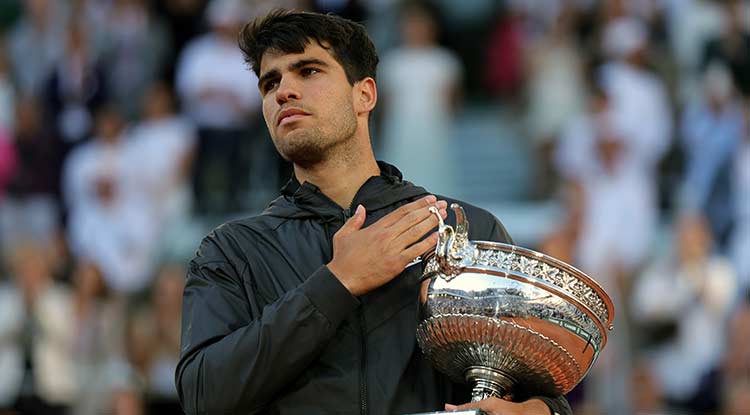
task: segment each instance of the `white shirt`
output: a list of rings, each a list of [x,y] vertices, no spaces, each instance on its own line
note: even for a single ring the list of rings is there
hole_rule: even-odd
[[[143,164],[132,162],[127,156],[124,139],[112,144],[95,140],[77,147],[70,155],[64,167],[63,176],[64,197],[69,206],[70,214],[68,230],[71,249],[73,253],[94,263],[100,268],[108,286],[117,291],[133,292],[146,287],[152,278],[154,253],[159,232],[158,221],[153,206],[149,203],[142,185],[138,180],[138,171]],[[103,179],[109,180],[113,185],[113,197],[108,203],[97,197],[96,183]]]
[[[257,78],[244,61],[242,54],[236,43],[227,40],[215,34],[209,33],[192,41],[187,45],[178,62],[176,77],[176,89],[190,116],[200,127],[225,128],[235,128],[241,126],[246,120],[246,114],[260,109],[261,97],[257,87]]]

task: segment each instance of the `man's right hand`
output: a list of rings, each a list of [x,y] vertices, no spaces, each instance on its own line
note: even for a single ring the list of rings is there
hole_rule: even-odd
[[[409,263],[435,246],[438,240],[437,233],[433,233],[422,239],[429,231],[438,225],[437,217],[429,211],[429,207],[436,206],[444,220],[447,216],[447,202],[438,200],[431,195],[400,207],[366,228],[362,229],[366,214],[364,206],[359,205],[353,217],[349,219],[333,237],[333,260],[327,265],[330,270],[353,295],[360,296],[385,284],[401,273]]]

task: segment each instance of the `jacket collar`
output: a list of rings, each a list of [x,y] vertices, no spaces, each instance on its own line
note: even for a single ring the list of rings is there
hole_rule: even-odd
[[[342,208],[325,195],[317,186],[309,182],[300,184],[296,177],[292,177],[282,189],[282,196],[274,201],[264,213],[276,216],[297,218],[311,216],[321,217],[327,220],[342,217]],[[396,167],[381,161],[377,161],[380,168],[380,175],[370,177],[357,192],[352,203],[353,208],[362,203],[369,212],[392,205],[406,199],[410,199],[427,194],[426,190],[411,183],[403,180],[402,174]]]

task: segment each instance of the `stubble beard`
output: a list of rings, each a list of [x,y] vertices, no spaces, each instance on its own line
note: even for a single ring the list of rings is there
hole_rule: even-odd
[[[357,121],[353,111],[342,115],[340,119],[326,126],[328,131],[319,127],[311,128],[301,128],[290,132],[281,140],[274,140],[277,150],[284,159],[303,168],[309,168],[316,165],[345,156],[347,145],[353,140],[357,126]]]

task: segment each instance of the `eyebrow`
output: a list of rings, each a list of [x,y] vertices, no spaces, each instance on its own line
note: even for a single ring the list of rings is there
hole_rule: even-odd
[[[314,58],[308,59],[302,59],[291,63],[288,67],[288,71],[294,71],[309,65],[314,65],[324,67],[329,67],[328,63],[322,60]],[[280,72],[278,69],[272,69],[264,74],[260,77],[257,84],[260,89],[264,82],[271,78],[279,76]]]

